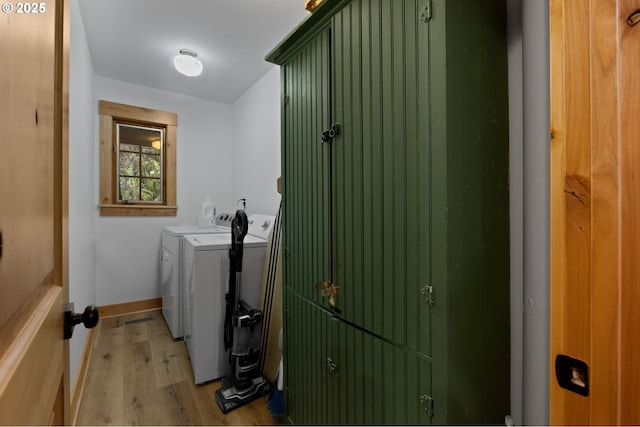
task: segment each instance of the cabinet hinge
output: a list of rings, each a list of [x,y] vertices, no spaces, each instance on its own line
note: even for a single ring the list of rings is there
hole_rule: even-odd
[[[421,11],[420,16],[420,20],[426,23],[427,22],[431,19],[432,13],[432,2],[431,0],[427,0],[425,5]]]
[[[420,402],[424,410],[428,415],[429,417],[433,417],[434,415],[434,403],[432,398],[425,394],[420,396]]]
[[[321,139],[323,143],[327,143],[332,141],[334,137],[339,136],[340,132],[340,125],[339,123],[335,123],[331,125],[329,129],[325,129],[322,133],[321,135]]]
[[[333,359],[329,357],[327,357],[327,367],[328,373],[332,375],[336,374],[337,368],[337,366]]]
[[[425,299],[427,303],[431,306],[434,305],[434,295],[433,286],[429,285],[425,285],[421,290],[421,294]]]

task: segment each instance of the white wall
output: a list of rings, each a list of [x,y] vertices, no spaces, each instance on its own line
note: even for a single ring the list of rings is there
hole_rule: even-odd
[[[522,423],[526,425],[549,425],[550,335],[550,246],[549,159],[550,111],[549,0],[522,0],[523,72],[522,78],[523,86],[523,155],[524,162],[522,192],[524,196],[523,207],[523,321],[523,416]]]
[[[280,76],[279,67],[275,67],[242,95],[233,105],[233,137],[232,160],[233,194],[236,199],[247,198],[247,213],[255,213],[275,215],[280,204],[280,195],[276,189],[276,180],[281,175],[280,138]]]
[[[95,268],[96,300],[99,306],[155,298],[161,295],[159,285],[160,269],[159,254],[161,230],[163,226],[196,224],[199,204],[206,196],[211,196],[220,210],[229,210],[235,207],[231,186],[232,168],[231,157],[232,125],[232,106],[95,76],[93,113],[95,130],[93,140],[95,145],[99,135],[98,100],[104,100],[171,112],[178,114],[177,143],[177,192],[178,212],[176,217],[101,217],[97,209],[99,186],[99,155],[96,149],[93,160],[94,170],[95,247],[96,253]]]
[[[95,264],[94,243],[94,166],[93,161],[96,144],[94,136],[93,91],[93,80],[94,72],[77,1],[72,0],[70,4],[70,84],[69,107],[69,285],[70,301],[75,303],[75,312],[82,312],[86,306],[96,302],[96,294],[94,279]],[[71,385],[74,387],[77,369],[87,335],[87,330],[81,326],[74,328],[74,335],[70,342]]]
[[[508,0],[510,127],[510,199],[511,241],[511,401],[513,421],[518,425],[548,425],[549,421],[549,219],[549,43],[549,0]]]

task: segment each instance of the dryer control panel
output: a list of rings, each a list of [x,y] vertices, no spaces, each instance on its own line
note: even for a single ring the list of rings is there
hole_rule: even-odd
[[[273,226],[275,220],[275,216],[267,215],[254,214],[249,216],[248,234],[261,238],[268,241],[269,234]]]
[[[275,220],[275,216],[271,215],[253,214],[248,216],[248,234],[260,238],[264,240],[268,240],[269,234],[273,226]],[[221,213],[216,216],[216,225],[219,227],[224,227],[231,228],[231,223],[236,213]]]

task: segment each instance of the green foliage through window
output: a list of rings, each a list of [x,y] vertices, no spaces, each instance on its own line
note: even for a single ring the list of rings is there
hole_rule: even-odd
[[[118,201],[131,202],[139,201],[157,203],[162,203],[162,160],[163,130],[161,129],[117,123],[118,149]]]

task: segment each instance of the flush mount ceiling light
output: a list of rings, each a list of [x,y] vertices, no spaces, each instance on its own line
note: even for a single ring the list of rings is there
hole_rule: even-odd
[[[203,67],[202,63],[197,58],[197,52],[187,49],[181,49],[179,55],[174,58],[174,65],[177,71],[184,75],[192,77],[200,75],[202,73]]]

